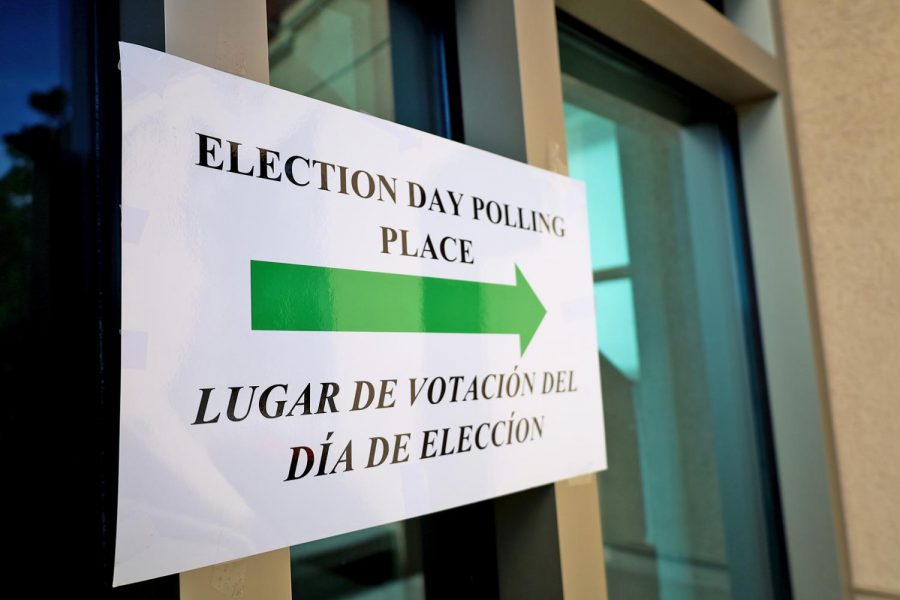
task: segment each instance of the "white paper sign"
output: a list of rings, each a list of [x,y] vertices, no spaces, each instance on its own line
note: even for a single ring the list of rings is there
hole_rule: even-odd
[[[436,511],[603,469],[606,462],[584,184],[441,138],[224,73],[162,53],[123,43],[120,47],[123,89],[121,430],[115,585],[125,584]]]

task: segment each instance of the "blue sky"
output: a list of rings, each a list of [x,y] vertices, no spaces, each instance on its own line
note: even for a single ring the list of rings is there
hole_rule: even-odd
[[[61,52],[60,39],[62,32],[60,17],[60,0],[0,0],[0,133],[18,131],[22,125],[39,121],[41,116],[28,106],[27,97],[31,91],[45,91],[61,82]],[[10,164],[4,148],[0,155],[0,174],[5,173]]]

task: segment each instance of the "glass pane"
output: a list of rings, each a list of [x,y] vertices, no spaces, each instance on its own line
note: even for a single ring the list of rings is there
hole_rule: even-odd
[[[293,597],[305,599],[352,598],[356,600],[369,599],[375,600],[414,599],[424,598],[424,579],[418,561],[418,549],[411,547],[407,538],[411,530],[418,534],[418,528],[411,522],[400,522],[354,532],[292,547],[291,554]]]
[[[599,350],[612,364],[615,368],[632,381],[639,380],[639,358],[632,283],[629,277],[604,281],[594,283],[594,289],[597,324],[597,337]]]
[[[390,120],[396,120],[389,6],[388,0],[271,0],[267,3],[269,35],[270,81],[272,85],[321,100]],[[295,546],[290,549],[293,597],[305,600],[342,598],[392,600],[425,598],[419,518],[384,525]]]
[[[764,440],[759,437],[755,408],[761,387],[754,370],[744,289],[748,270],[743,264],[736,171],[724,140],[730,110],[670,77],[648,73],[574,25],[563,25],[560,37],[570,176],[586,181],[609,466],[599,477],[609,597],[613,600],[776,598],[773,570],[778,559],[769,506],[773,483],[761,469]]]
[[[594,270],[607,269],[626,266],[629,261],[618,147],[616,139],[616,125],[613,121],[569,103],[564,104],[567,133],[568,157],[570,173],[578,173],[578,178],[586,181],[588,201],[592,208],[588,214],[591,242],[592,266]]]
[[[34,313],[46,303],[48,215],[50,206],[47,178],[52,169],[67,116],[68,95],[63,86],[60,7],[58,2],[14,2],[5,7],[9,12],[3,20],[6,29],[0,39],[0,119],[0,245],[0,373],[5,381],[16,380],[30,365],[33,334],[31,327],[37,319]]]
[[[390,120],[395,118],[392,78],[390,24],[387,0],[271,0],[267,3],[268,11],[270,78],[271,85]]]
[[[612,239],[630,240],[631,278],[600,283],[595,286],[600,350],[604,355],[602,378],[606,405],[610,470],[600,478],[611,598],[618,599],[643,598],[730,598],[722,515],[714,452],[711,401],[703,383],[703,358],[693,270],[692,247],[688,229],[679,126],[598,91],[581,87],[577,81],[566,79],[566,98],[580,110],[567,112],[567,135],[574,139],[598,135],[597,145],[614,146],[594,162],[587,143],[570,148],[570,174],[591,182],[608,172],[606,156],[621,156],[624,211],[592,197],[588,208],[593,220],[608,220],[621,228]],[[615,459],[625,447],[637,455],[628,470]],[[592,229],[592,244],[603,248],[603,229]],[[615,127],[596,127],[601,121],[614,122]],[[584,111],[594,112],[594,119],[583,118]]]
[[[4,3],[0,39],[0,211],[0,375],[12,397],[21,396],[39,379],[58,344],[50,341],[51,316],[50,273],[56,254],[51,255],[51,229],[55,240],[64,240],[65,231],[79,227],[75,222],[61,223],[78,199],[75,181],[66,181],[67,195],[58,188],[67,138],[70,130],[71,94],[66,71],[69,48],[64,44],[65,4],[57,1],[27,2],[23,0]],[[54,436],[53,430],[39,432],[25,407],[12,405],[0,423],[4,456],[14,457],[38,435]],[[2,467],[12,489],[42,490],[34,468],[45,457],[34,450],[28,452],[29,460],[4,460]],[[37,515],[29,506],[31,502],[14,494],[10,496],[12,511],[21,516],[10,523],[8,535],[31,546]]]

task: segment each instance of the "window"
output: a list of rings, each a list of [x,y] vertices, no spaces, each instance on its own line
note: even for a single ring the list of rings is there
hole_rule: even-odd
[[[392,82],[390,19],[387,0],[288,1],[268,2],[270,82],[273,86],[394,121],[395,112]]]
[[[268,2],[270,84],[301,94],[448,137],[452,134],[448,69],[445,30],[452,26],[451,5],[419,6],[412,2],[380,0],[277,0]],[[425,597],[422,539],[423,519],[409,519],[291,547],[291,570],[293,597],[302,599],[353,597],[418,599]]]
[[[597,330],[610,468],[599,478],[610,599],[782,597],[787,593],[777,505],[777,489],[766,422],[764,374],[761,369],[752,296],[752,271],[744,249],[745,237],[739,175],[730,138],[734,117],[727,106],[590,33],[563,15],[560,41],[570,175],[586,181],[597,316]]]

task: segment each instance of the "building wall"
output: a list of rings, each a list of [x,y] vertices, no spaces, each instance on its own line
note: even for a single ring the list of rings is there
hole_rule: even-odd
[[[857,598],[900,598],[900,3],[895,0],[780,0],[782,26],[791,89],[821,331],[825,356],[828,395],[832,414],[839,481],[849,552],[851,580]]]

